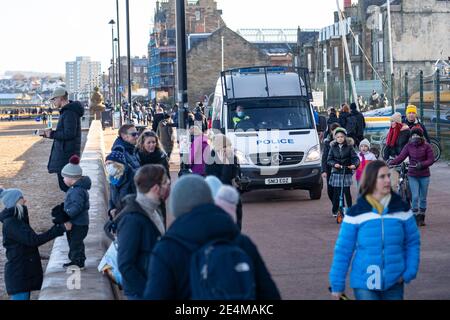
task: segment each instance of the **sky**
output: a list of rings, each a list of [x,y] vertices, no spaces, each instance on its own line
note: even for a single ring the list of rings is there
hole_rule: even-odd
[[[17,0],[11,1],[1,0],[0,5],[0,75],[7,71],[25,71],[65,73],[65,61],[74,61],[77,56],[90,56],[93,61],[101,61],[102,70],[106,71],[112,55],[111,26],[107,23],[112,19],[116,20],[116,0]],[[227,25],[234,30],[241,28],[313,28],[319,29],[333,23],[333,12],[337,9],[335,0],[217,0],[219,9],[223,9],[223,17]],[[130,12],[131,56],[147,56],[147,46],[155,9],[156,0],[130,0]],[[121,55],[126,55],[126,39],[125,0],[120,0],[121,22]]]

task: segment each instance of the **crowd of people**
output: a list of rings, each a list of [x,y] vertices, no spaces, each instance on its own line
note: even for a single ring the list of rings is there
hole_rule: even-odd
[[[176,300],[199,299],[243,299],[276,300],[282,298],[254,242],[242,232],[243,207],[237,184],[240,177],[240,168],[231,142],[225,135],[217,134],[210,140],[204,111],[200,105],[186,119],[191,137],[190,162],[172,188],[170,158],[175,141],[174,132],[176,126],[170,114],[158,109],[152,119],[152,127],[141,131],[133,124],[123,125],[105,162],[105,170],[109,184],[108,222],[104,228],[111,238],[117,254],[114,280],[122,287],[129,300],[153,299]],[[408,105],[405,119],[398,113],[392,115],[386,150],[381,161],[371,152],[371,144],[364,136],[365,121],[355,104],[342,106],[339,113],[331,107],[323,142],[322,171],[326,180],[333,216],[337,215],[341,192],[348,206],[336,244],[330,273],[331,293],[337,299],[343,299],[347,272],[353,257],[350,284],[357,299],[372,300],[403,299],[404,286],[415,278],[418,270],[420,251],[420,235],[417,226],[424,226],[431,166],[434,159],[425,128],[417,118],[417,107]],[[61,114],[56,130],[46,129],[44,136],[54,141],[48,167],[49,173],[57,174],[59,185],[65,196],[64,202],[52,209],[53,228],[42,234],[36,234],[30,226],[25,197],[20,189],[0,189],[0,198],[5,208],[0,214],[0,220],[3,224],[3,241],[7,258],[5,277],[7,292],[15,300],[29,300],[31,291],[40,289],[43,274],[38,247],[66,232],[69,249],[68,260],[62,267],[84,269],[86,260],[84,242],[89,230],[89,192],[92,182],[83,173],[80,163],[81,141],[80,119],[84,111],[79,102],[69,101],[66,89],[58,88],[51,99]],[[412,197],[411,204],[405,202],[393,191],[391,183],[392,167],[404,161],[408,156],[410,165],[409,174]],[[358,199],[353,207],[351,188],[355,172],[358,189]],[[175,221],[168,227],[168,211]]]

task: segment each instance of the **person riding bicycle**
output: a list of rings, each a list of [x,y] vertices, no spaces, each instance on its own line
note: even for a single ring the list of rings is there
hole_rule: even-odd
[[[424,125],[419,121],[417,113],[417,107],[414,105],[409,105],[406,109],[406,116],[403,121],[411,130],[414,128],[421,128],[423,132],[424,137],[428,143],[430,143],[430,139],[427,131]]]
[[[330,142],[330,150],[328,156],[327,163],[332,169],[329,185],[333,187],[333,202],[332,213],[333,217],[337,217],[337,213],[339,209],[339,200],[341,187],[343,189],[346,200],[347,207],[352,207],[352,199],[350,190],[353,180],[353,170],[356,170],[360,163],[359,158],[356,153],[354,147],[354,142],[351,138],[347,138],[347,131],[342,127],[335,129],[334,133],[335,141]]]
[[[411,130],[411,140],[403,149],[399,156],[389,162],[389,165],[397,165],[403,162],[408,156],[409,158],[410,166],[408,170],[408,176],[412,199],[412,210],[415,216],[418,226],[425,226],[425,215],[427,207],[427,194],[430,181],[430,171],[429,167],[434,164],[434,155],[431,146],[425,141],[424,134],[421,128],[416,127]]]

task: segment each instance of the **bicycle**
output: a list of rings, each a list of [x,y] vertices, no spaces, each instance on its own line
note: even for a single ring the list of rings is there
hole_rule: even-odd
[[[433,151],[434,158],[434,162],[436,162],[440,159],[442,151],[441,147],[440,140],[436,138],[430,138],[430,140],[429,144],[430,144]],[[386,145],[386,137],[382,140],[381,145],[381,152],[380,150],[381,155],[383,155],[385,151]]]
[[[390,167],[388,168],[393,168],[397,170],[399,173],[399,179],[397,188],[397,192],[401,197],[404,202],[406,202],[411,205],[412,201],[412,196],[409,183],[408,173],[409,167],[413,168],[416,167],[412,165],[407,163],[408,162],[404,162],[399,165],[388,166]]]

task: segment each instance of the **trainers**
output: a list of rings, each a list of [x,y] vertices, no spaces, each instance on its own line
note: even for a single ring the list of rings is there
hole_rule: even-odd
[[[332,216],[333,218],[337,218],[337,213],[334,213],[333,211]]]
[[[67,263],[63,264],[63,268],[67,269],[72,267],[76,267],[80,269],[81,270],[85,270],[85,266],[83,262],[83,264],[79,264],[74,262],[69,262],[71,263]]]

